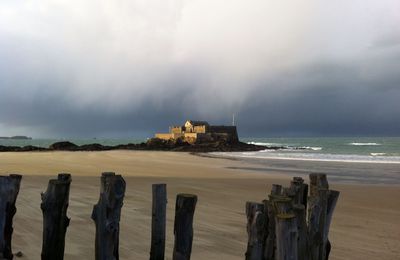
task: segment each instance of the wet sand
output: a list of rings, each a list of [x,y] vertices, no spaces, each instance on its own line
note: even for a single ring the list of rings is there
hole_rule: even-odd
[[[34,153],[0,153],[0,174],[20,173],[24,175],[18,200],[14,227],[13,252],[22,251],[25,255],[23,259],[40,259],[42,227],[42,216],[40,208],[40,192],[45,191],[49,178],[60,172],[70,172],[73,178],[68,215],[72,218],[67,232],[65,259],[94,259],[94,224],[90,218],[93,205],[97,202],[99,194],[99,177],[101,172],[114,171],[123,175],[127,183],[127,187],[121,219],[120,250],[121,259],[148,259],[150,244],[151,206],[151,183],[168,183],[168,198],[166,259],[171,259],[173,243],[173,231],[174,205],[176,193],[196,193],[199,198],[194,221],[194,237],[192,259],[243,259],[247,240],[244,207],[246,201],[262,201],[273,183],[288,185],[293,171],[262,169],[254,170],[254,168],[264,168],[258,164],[242,161],[200,157],[184,153],[124,151],[112,151],[110,152],[56,152]],[[360,185],[331,182],[331,188],[342,192],[335,212],[330,234],[332,245],[331,259],[397,259],[400,254],[400,185]]]

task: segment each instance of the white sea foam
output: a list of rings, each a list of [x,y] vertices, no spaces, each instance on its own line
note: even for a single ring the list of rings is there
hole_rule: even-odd
[[[322,150],[322,147],[313,147],[307,146],[304,146],[300,147],[296,147],[296,149],[305,150],[309,150],[318,151]]]
[[[386,153],[370,153],[371,156],[382,156],[386,155]]]
[[[382,144],[371,142],[363,143],[355,142],[351,142],[353,143],[349,143],[349,145],[358,146],[379,146]]]
[[[247,144],[250,144],[264,146],[282,146],[282,144],[274,143],[258,142],[247,142]]]
[[[322,147],[301,146],[295,146],[287,145],[276,143],[257,142],[256,142],[246,142],[249,144],[264,146],[269,146],[282,147],[282,150],[296,151],[297,150],[309,150],[318,151],[322,150]]]
[[[369,155],[357,155],[335,154],[309,153],[287,153],[276,151],[267,152],[265,151],[258,152],[251,153],[233,152],[227,152],[213,153],[213,154],[222,156],[233,157],[247,158],[262,159],[269,159],[290,160],[313,161],[339,162],[352,163],[381,163],[385,164],[389,163],[394,164],[400,164],[400,156],[387,156],[381,155],[377,156]]]

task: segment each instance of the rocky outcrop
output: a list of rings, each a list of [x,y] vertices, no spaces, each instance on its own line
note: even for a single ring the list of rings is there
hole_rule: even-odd
[[[27,146],[20,147],[18,146],[4,146],[0,145],[0,152],[15,152],[32,151],[43,151],[48,150],[48,149],[40,147],[32,146],[31,145]]]
[[[49,146],[49,150],[59,150],[61,151],[65,150],[69,151],[73,150],[77,150],[77,149],[79,146],[73,143],[66,141],[62,142],[58,142],[54,143],[53,144]]]
[[[197,152],[201,153],[208,152],[223,152],[256,151],[268,149],[284,149],[284,147],[270,147],[244,143],[242,142],[230,142],[229,140],[219,139],[216,141],[191,144],[180,138],[167,140],[155,138],[151,138],[147,142],[138,144],[122,144],[114,146],[105,146],[97,143],[81,145],[81,146],[75,144],[67,141],[53,143],[49,148],[45,148],[32,146],[19,147],[15,146],[0,146],[0,152],[12,152],[35,151],[95,151],[118,150],[145,150],[168,151]]]
[[[100,144],[96,143],[92,144],[90,144],[82,145],[77,148],[77,150],[82,151],[102,151],[114,149],[113,148],[112,146],[104,146]]]

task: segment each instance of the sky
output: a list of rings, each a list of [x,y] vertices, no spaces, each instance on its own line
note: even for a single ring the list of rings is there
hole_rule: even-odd
[[[240,136],[400,136],[400,2],[396,0],[339,0],[333,1],[307,0],[74,0],[1,0],[0,5],[0,136],[27,135],[39,138],[52,137],[117,137],[151,136],[154,132],[167,131],[169,125],[183,124],[186,119],[206,120],[213,124],[230,124],[234,113]]]

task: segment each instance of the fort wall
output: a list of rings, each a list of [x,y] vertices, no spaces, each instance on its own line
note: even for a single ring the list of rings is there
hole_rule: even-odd
[[[200,121],[187,121],[184,126],[176,126],[170,127],[170,133],[157,133],[154,137],[161,139],[166,140],[182,138],[185,141],[192,144],[196,143],[219,142],[223,142],[234,143],[239,141],[236,126],[211,126],[206,122]],[[196,124],[192,124],[189,122],[195,122]]]
[[[209,128],[209,132],[214,134],[218,134],[222,137],[227,139],[227,141],[231,142],[235,142],[239,141],[237,130],[236,126],[210,126]]]

